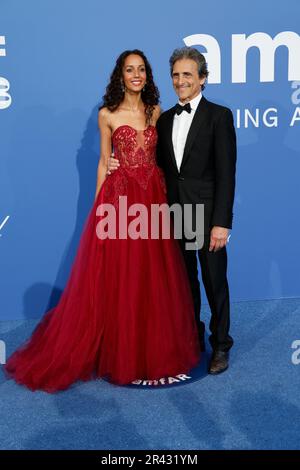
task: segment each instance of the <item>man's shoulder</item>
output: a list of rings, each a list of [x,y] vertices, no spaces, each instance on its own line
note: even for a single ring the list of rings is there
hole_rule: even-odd
[[[225,113],[228,114],[232,114],[232,110],[228,107],[205,99],[205,103],[208,108],[209,108],[211,112],[215,113],[216,115],[220,115]]]
[[[199,104],[200,104],[202,100],[202,106],[204,105],[208,111],[209,111],[217,117],[224,114],[231,115],[232,115],[232,110],[228,107],[211,101],[207,99],[203,96]],[[165,122],[171,117],[173,117],[175,110],[175,105],[167,110],[162,112],[157,122],[158,127],[159,126]]]
[[[171,107],[171,108],[167,110],[162,112],[157,122],[158,124],[162,123],[167,119],[174,114],[174,107],[176,106]]]

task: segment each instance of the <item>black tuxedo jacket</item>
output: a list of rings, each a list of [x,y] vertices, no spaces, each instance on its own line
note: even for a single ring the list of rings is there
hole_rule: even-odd
[[[193,218],[196,210],[195,204],[204,204],[205,233],[208,234],[213,226],[232,228],[232,211],[234,199],[236,158],[236,136],[231,109],[209,102],[203,95],[196,110],[187,138],[182,163],[178,172],[172,141],[173,118],[175,113],[175,106],[162,114],[157,122],[158,139],[157,146],[157,163],[163,169],[166,181],[168,200],[169,204],[177,203],[184,204],[193,204]]]

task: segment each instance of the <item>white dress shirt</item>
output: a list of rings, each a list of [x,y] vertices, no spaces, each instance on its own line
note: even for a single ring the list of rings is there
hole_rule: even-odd
[[[176,161],[178,169],[179,171],[182,161],[187,137],[194,115],[196,110],[199,104],[202,97],[201,91],[197,96],[190,101],[191,113],[184,111],[179,115],[175,113],[173,122],[172,137],[173,144]],[[179,104],[183,106],[184,104],[179,101]]]

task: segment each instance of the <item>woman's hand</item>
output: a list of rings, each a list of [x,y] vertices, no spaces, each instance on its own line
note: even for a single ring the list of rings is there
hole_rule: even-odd
[[[120,165],[119,160],[114,158],[114,153],[112,153],[108,160],[108,169],[106,174],[109,175],[114,171],[117,170]]]

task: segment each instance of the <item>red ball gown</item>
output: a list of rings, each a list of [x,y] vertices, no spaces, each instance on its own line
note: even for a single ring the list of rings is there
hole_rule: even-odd
[[[157,166],[155,154],[157,134],[155,126],[149,126],[144,130],[137,130],[128,125],[122,125],[114,131],[112,138],[115,155],[120,161],[120,168],[106,178],[86,220],[77,252],[68,281],[57,306],[46,312],[29,339],[14,352],[5,365],[7,375],[32,390],[43,390],[50,393],[65,389],[78,380],[84,381],[102,377],[116,384],[128,384],[138,379],[153,380],[188,372],[198,364],[200,356],[197,329],[194,316],[192,297],[183,259],[178,242],[173,235],[169,238],[157,237],[125,237],[117,232],[116,236],[103,239],[105,214],[100,215],[100,209],[105,203],[113,204],[117,217],[122,208],[119,196],[127,196],[127,206],[138,203],[147,207],[150,215],[151,204],[167,203],[164,177],[161,169]],[[129,215],[127,227],[135,218]],[[121,225],[116,216],[117,229]]]

